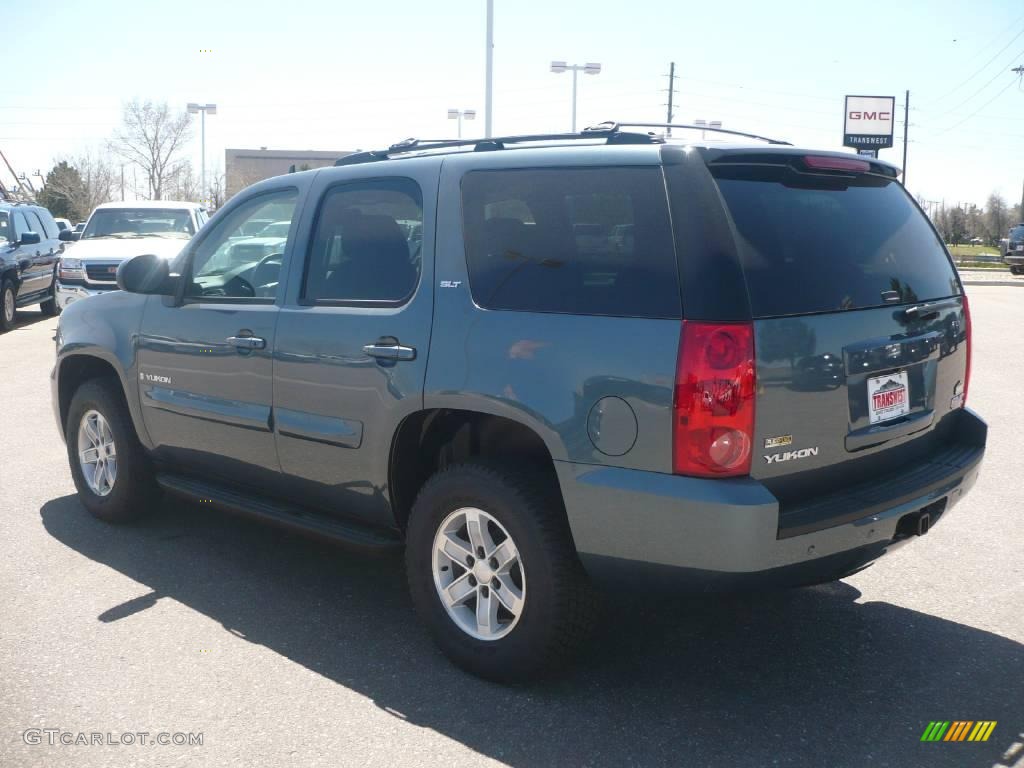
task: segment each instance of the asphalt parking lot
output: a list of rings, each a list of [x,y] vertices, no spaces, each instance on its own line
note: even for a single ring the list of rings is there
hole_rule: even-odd
[[[843,583],[780,593],[721,597],[630,594],[610,597],[597,641],[563,678],[527,688],[504,688],[469,677],[444,660],[413,617],[399,558],[361,556],[176,501],[167,501],[143,524],[114,528],[90,518],[76,499],[50,406],[49,381],[56,321],[27,309],[16,329],[0,337],[2,409],[0,483],[0,766],[208,765],[213,766],[476,766],[1024,766],[1024,451],[1024,292],[1019,285],[969,285],[976,346],[969,404],[990,421],[989,454],[974,493],[925,537]],[[26,745],[22,734],[33,727],[102,734],[203,732],[203,745]],[[997,720],[988,743],[920,743],[921,733],[931,720]]]

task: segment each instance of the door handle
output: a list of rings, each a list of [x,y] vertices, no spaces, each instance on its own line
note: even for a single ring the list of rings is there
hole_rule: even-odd
[[[246,350],[263,349],[267,346],[265,339],[253,336],[232,336],[227,338],[227,342],[236,348]]]
[[[370,356],[378,359],[400,361],[409,361],[414,360],[416,356],[416,352],[415,348],[402,345],[395,343],[376,343],[366,345],[362,348],[364,353]]]

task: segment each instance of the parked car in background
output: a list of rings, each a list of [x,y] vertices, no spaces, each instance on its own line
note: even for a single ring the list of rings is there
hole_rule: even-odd
[[[75,224],[73,232],[74,231],[77,235],[84,231],[85,225],[86,227],[86,222],[79,222]]]
[[[66,218],[58,217],[54,219],[60,231],[71,230],[72,226],[71,222]]]
[[[120,523],[148,513],[158,489],[304,532],[366,547],[405,547],[407,578],[417,612],[445,654],[477,675],[512,682],[565,664],[596,621],[591,578],[639,590],[645,580],[704,589],[824,583],[850,575],[944,520],[975,483],[985,449],[986,424],[965,406],[970,388],[971,323],[968,302],[948,251],[887,162],[778,144],[675,145],[615,127],[580,133],[578,144],[513,149],[517,138],[488,139],[485,152],[415,142],[346,157],[337,166],[264,180],[237,194],[174,262],[143,255],[121,265],[118,291],[69,308],[59,323],[51,397],[83,507],[101,520]],[[630,225],[635,248],[615,252],[608,238]],[[285,237],[261,237],[268,225],[288,221]]]
[[[1004,255],[1004,262],[1009,265],[1012,274],[1017,275],[1024,274],[1024,222],[1012,228],[1008,235],[1006,249]]]
[[[77,243],[70,247],[60,261],[56,291],[58,311],[77,300],[116,289],[116,272],[122,261],[138,254],[151,253],[170,259],[174,257],[208,219],[206,209],[196,202],[156,201],[129,201],[102,204],[95,209],[85,225]]]
[[[41,206],[0,202],[0,331],[9,330],[13,324],[17,309],[38,304],[44,313],[52,315],[57,313],[54,276],[57,263],[64,245],[61,241],[61,233],[55,221],[47,209]]]

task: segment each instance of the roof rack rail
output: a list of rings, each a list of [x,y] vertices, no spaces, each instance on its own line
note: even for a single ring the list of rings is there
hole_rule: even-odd
[[[664,139],[651,133],[635,133],[621,131],[617,123],[603,123],[576,133],[529,134],[471,139],[422,139],[410,138],[392,145],[386,149],[360,152],[345,156],[335,162],[336,167],[390,159],[396,155],[473,147],[473,151],[491,151],[505,149],[507,145],[535,142],[585,140],[605,140],[607,144],[664,144]]]
[[[616,130],[626,127],[639,128],[657,128],[688,129],[708,131],[764,141],[770,144],[792,146],[791,142],[749,133],[714,127],[685,124],[634,122],[618,122],[614,123],[603,123],[597,127],[611,126]]]

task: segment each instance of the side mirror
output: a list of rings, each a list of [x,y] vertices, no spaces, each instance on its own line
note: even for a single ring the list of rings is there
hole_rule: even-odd
[[[154,254],[141,254],[121,263],[117,270],[116,281],[119,288],[124,291],[150,295],[170,295],[174,289],[174,282],[170,274],[168,260]]]
[[[18,244],[24,246],[38,244],[41,242],[41,237],[37,232],[27,231],[22,234]]]
[[[58,239],[61,241],[67,242],[76,240],[75,233],[68,229],[62,229],[58,235]]]

